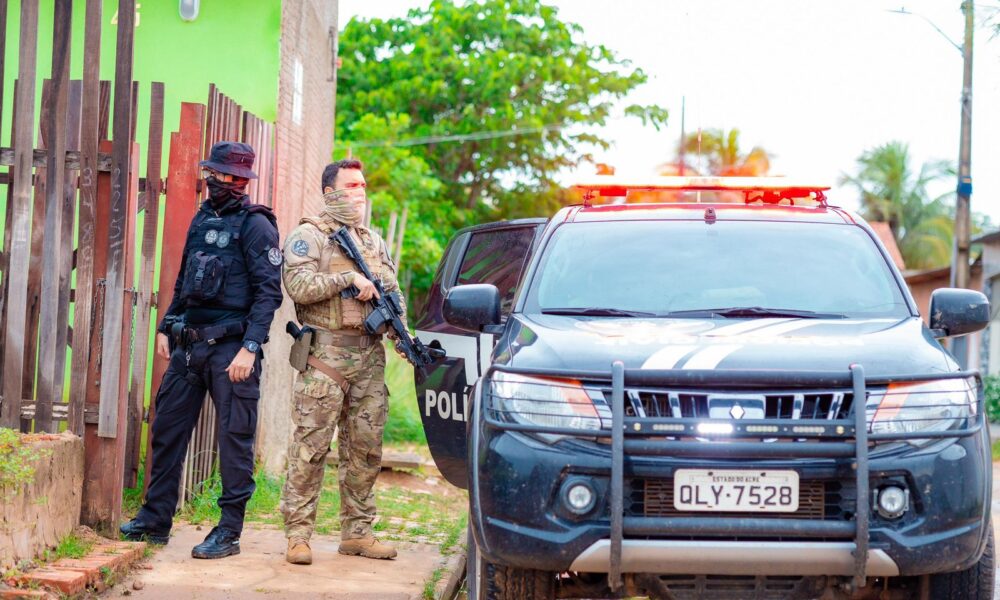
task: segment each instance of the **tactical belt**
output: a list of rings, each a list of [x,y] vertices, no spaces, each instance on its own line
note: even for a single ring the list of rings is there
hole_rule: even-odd
[[[182,332],[183,340],[185,344],[204,341],[211,345],[224,338],[242,335],[246,329],[244,322],[240,321],[232,321],[201,327],[185,326]]]
[[[344,376],[331,366],[323,362],[314,356],[310,355],[307,360],[307,364],[335,381],[342,390],[346,397],[350,386],[350,385]]]
[[[337,330],[333,331],[316,328],[313,337],[313,343],[321,345],[357,347],[364,348],[374,345],[380,341],[380,336],[365,335],[360,334],[360,330]]]

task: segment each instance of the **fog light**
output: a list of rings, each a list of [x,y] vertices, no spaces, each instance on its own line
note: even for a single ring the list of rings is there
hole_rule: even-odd
[[[878,494],[878,511],[880,515],[886,518],[897,518],[908,510],[908,491],[896,486],[888,486],[881,489]]]
[[[567,482],[564,488],[564,499],[567,506],[570,511],[576,514],[582,515],[590,511],[594,506],[596,497],[594,491],[588,482],[580,480]]]

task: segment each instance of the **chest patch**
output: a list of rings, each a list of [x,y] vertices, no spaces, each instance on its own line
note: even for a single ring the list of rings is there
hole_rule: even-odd
[[[271,264],[275,266],[280,266],[282,263],[282,255],[280,249],[273,247],[268,250],[268,259]],[[301,242],[304,244],[306,242]]]
[[[227,231],[222,231],[218,233],[218,240],[214,243],[220,248],[224,248],[228,246],[230,242],[231,238],[231,234]]]
[[[306,256],[308,252],[308,243],[304,240],[300,239],[293,242],[291,249],[293,253],[298,256]]]
[[[211,229],[206,232],[205,237],[205,242],[210,245],[215,244],[219,237],[219,230]]]

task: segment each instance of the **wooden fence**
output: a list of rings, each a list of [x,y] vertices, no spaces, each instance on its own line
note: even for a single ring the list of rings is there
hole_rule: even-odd
[[[83,80],[69,80],[73,1],[55,0],[51,75],[43,82],[40,108],[36,111],[38,0],[20,0],[20,37],[10,143],[0,139],[1,185],[6,185],[6,217],[0,261],[0,426],[40,432],[67,429],[84,437],[86,454],[82,522],[111,530],[120,519],[122,488],[135,484],[140,461],[142,427],[147,416],[145,390],[150,366],[154,394],[166,366],[160,358],[149,366],[150,328],[157,307],[170,304],[187,227],[203,196],[198,163],[216,140],[239,139],[251,143],[260,156],[255,167],[261,177],[250,190],[253,200],[271,205],[273,194],[273,126],[256,118],[211,85],[207,105],[183,102],[179,130],[170,136],[166,179],[162,178],[163,119],[166,89],[163,83],[144,85],[132,81],[135,0],[120,0],[114,81],[99,81],[102,0],[86,0]],[[206,409],[193,442],[185,477],[189,490],[209,474],[215,456],[210,409]],[[145,165],[139,166],[139,147],[135,139],[139,101],[148,103],[148,135]],[[0,40],[0,110],[3,105],[4,55],[6,40]],[[8,0],[0,0],[0,32],[6,31]],[[158,220],[164,193],[168,219]],[[158,257],[160,261],[159,279],[153,277]],[[155,243],[162,224],[162,248]]]

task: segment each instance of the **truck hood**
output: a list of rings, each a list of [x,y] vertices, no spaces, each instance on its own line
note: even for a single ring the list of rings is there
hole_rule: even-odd
[[[957,363],[942,349],[919,318],[893,319],[828,319],[778,318],[734,319],[618,318],[515,314],[504,337],[495,349],[494,362],[517,367],[609,371],[612,361],[622,360],[627,368],[662,369],[723,369],[846,370],[854,362],[863,365],[868,376],[883,376],[953,372],[958,369]]]

